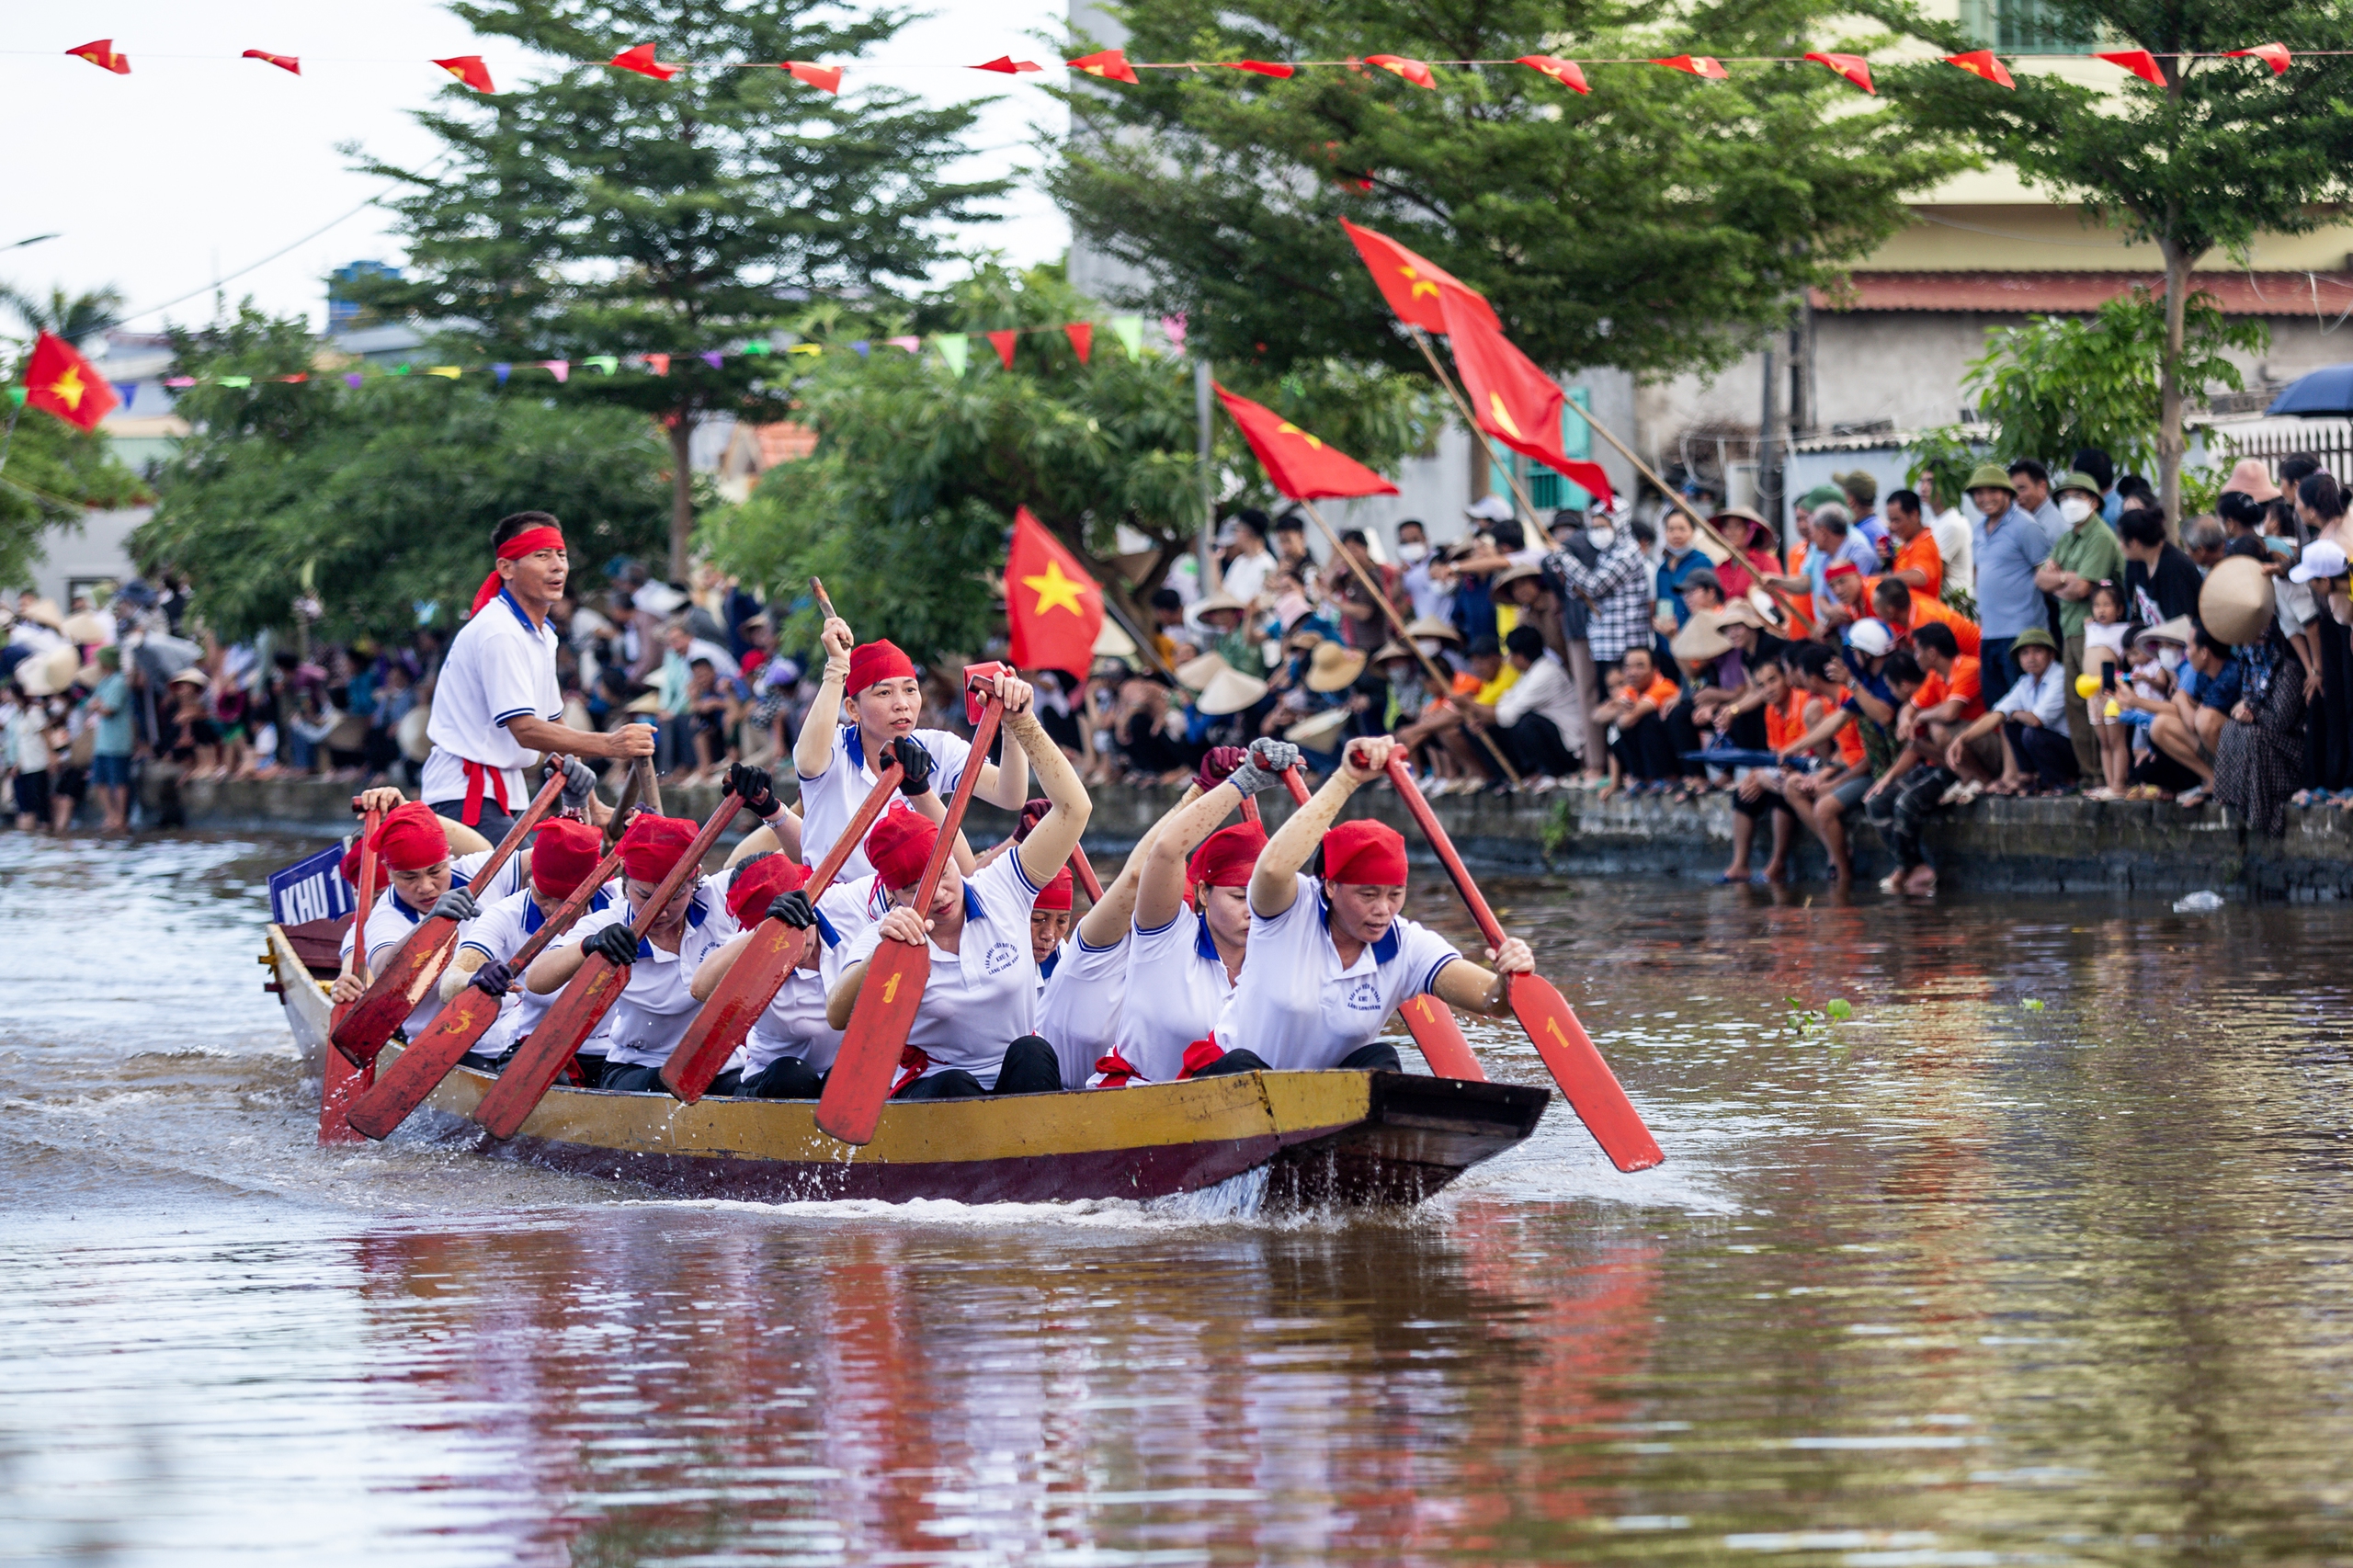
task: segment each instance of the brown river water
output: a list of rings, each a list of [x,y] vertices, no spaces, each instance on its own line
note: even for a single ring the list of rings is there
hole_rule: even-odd
[[[1532,1141],[1407,1217],[1264,1220],[1233,1192],[1154,1207],[679,1203],[412,1142],[324,1153],[313,1146],[315,1106],[256,959],[267,871],[309,846],[290,840],[62,845],[0,836],[0,1562],[558,1563],[1313,1563],[2109,1564],[2353,1562],[2353,1233],[2345,910],[2024,898],[1855,904],[1662,881],[1499,882],[1490,890],[1608,1053],[1668,1154],[1662,1169],[1621,1176],[1557,1103]],[[1474,1029],[1495,1076],[1543,1081],[1525,1044]],[[1458,906],[1425,882],[1415,912],[1467,939]]]

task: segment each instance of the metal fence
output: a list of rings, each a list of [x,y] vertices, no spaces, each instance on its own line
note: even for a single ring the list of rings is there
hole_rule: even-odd
[[[2353,478],[2353,419],[2279,417],[2242,420],[2193,421],[2189,434],[2194,451],[2199,436],[2204,436],[2209,463],[2226,464],[2245,456],[2264,459],[2268,472],[2275,480],[2279,459],[2302,452],[2315,457],[2329,472],[2342,479]]]

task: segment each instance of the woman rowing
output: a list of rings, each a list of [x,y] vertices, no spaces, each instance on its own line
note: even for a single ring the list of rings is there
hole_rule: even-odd
[[[744,953],[761,921],[769,920],[817,935],[706,1093],[710,1095],[779,1099],[816,1099],[844,1036],[826,1021],[827,991],[839,971],[841,948],[876,917],[868,905],[871,880],[835,883],[813,900],[806,886],[811,869],[780,854],[767,854],[736,865],[726,894],[731,914],[744,930],[701,960],[689,985],[697,1003],[708,1001]]]
[[[580,888],[601,861],[601,835],[597,828],[565,818],[543,822],[532,838],[528,888],[491,903],[461,927],[456,956],[438,985],[445,1005],[469,983],[494,997],[514,997],[460,1063],[487,1070],[537,1027],[554,999],[521,986],[509,962]],[[577,1051],[584,1082],[594,1088],[601,1076],[609,1031],[602,1026]],[[581,915],[585,917],[607,909],[618,894],[612,888],[597,888]]]
[[[1415,994],[1432,993],[1457,1009],[1501,1017],[1508,1010],[1507,974],[1533,971],[1530,949],[1516,937],[1488,951],[1494,972],[1464,960],[1446,939],[1400,915],[1408,878],[1403,835],[1381,823],[1363,819],[1331,825],[1354,791],[1381,776],[1396,743],[1381,737],[1352,742],[1334,777],[1285,822],[1258,857],[1246,891],[1251,916],[1246,954],[1214,1038],[1224,1055],[1195,1074],[1260,1070],[1403,1069],[1395,1047],[1376,1038],[1392,1014]],[[1302,875],[1302,869],[1320,847],[1321,875]]]
[[[887,640],[856,646],[848,624],[836,617],[826,619],[821,636],[826,657],[820,687],[802,722],[793,756],[801,790],[801,858],[814,865],[834,846],[876,780],[873,765],[888,753],[898,756],[909,786],[925,785],[940,797],[952,793],[971,756],[967,741],[945,730],[918,728],[925,702],[913,661]],[[1028,769],[1021,756],[1008,751],[1001,767],[981,760],[977,798],[1009,811],[1019,811],[1029,792]],[[856,879],[875,869],[862,846],[852,856],[843,875]],[[959,866],[970,870],[969,850],[961,850]],[[936,820],[944,813],[935,802],[926,813]]]
[[[828,1003],[828,1022],[847,1029],[875,955],[883,941],[930,945],[930,974],[909,1033],[894,1095],[910,1099],[1056,1091],[1063,1084],[1054,1051],[1033,1033],[1039,971],[1031,945],[1030,916],[1039,894],[1068,860],[1092,810],[1079,777],[1035,717],[1031,687],[1011,675],[998,675],[994,681],[1005,710],[1003,728],[1028,759],[1051,805],[1027,839],[969,878],[948,863],[926,910],[910,907],[937,842],[938,826],[918,812],[887,812],[869,835],[863,849],[892,896],[892,908],[849,947]]]

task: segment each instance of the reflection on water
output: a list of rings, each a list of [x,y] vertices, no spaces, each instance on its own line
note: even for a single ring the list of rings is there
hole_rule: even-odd
[[[1842,907],[1662,882],[1499,887],[1654,1121],[1670,1165],[1622,1177],[1557,1109],[1534,1142],[1410,1218],[1260,1221],[1113,1204],[1005,1208],[680,1204],[410,1143],[322,1154],[252,937],[262,873],[294,846],[44,846],[0,838],[0,933],[13,1003],[0,1017],[0,1136],[15,1198],[0,1246],[0,1559],[647,1562],[1745,1562],[1845,1563],[2339,1562],[2353,1552],[2353,1206],[2348,1206],[2343,913],[2302,906],[2182,916],[2113,903],[2013,901]],[[1477,1042],[1504,1076],[1536,1080],[1533,1054],[1489,1030]]]

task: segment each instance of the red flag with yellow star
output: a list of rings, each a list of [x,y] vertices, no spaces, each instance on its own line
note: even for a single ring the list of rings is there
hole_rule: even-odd
[[[1477,319],[1462,290],[1448,290],[1442,301],[1451,347],[1466,396],[1480,428],[1517,451],[1552,468],[1595,495],[1606,509],[1615,504],[1611,488],[1600,463],[1568,458],[1563,447],[1563,421],[1566,396],[1561,388],[1502,335]]]
[[[1094,646],[1103,626],[1105,613],[1099,587],[1075,556],[1024,506],[1017,509],[1006,574],[1011,662],[1021,670],[1056,669],[1084,681],[1092,668]]]
[[[46,411],[85,432],[94,431],[106,415],[119,406],[119,400],[112,388],[69,343],[45,331],[40,335],[27,368],[25,404]]]
[[[1212,383],[1228,414],[1233,417],[1278,490],[1290,499],[1312,499],[1397,494],[1396,485],[1272,411]]]
[[[1464,288],[1449,274],[1386,236],[1342,219],[1341,222],[1392,311],[1406,324],[1437,335],[1446,332],[1439,308],[1440,292],[1449,286],[1461,290],[1483,310],[1487,308],[1483,298]],[[1500,326],[1490,309],[1485,318],[1491,325]]]

